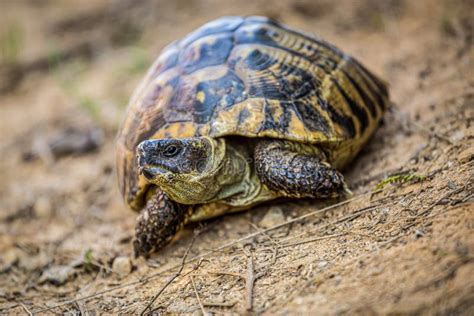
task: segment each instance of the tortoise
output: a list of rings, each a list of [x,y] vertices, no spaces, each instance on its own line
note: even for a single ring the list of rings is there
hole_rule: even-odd
[[[259,203],[279,198],[332,198],[344,196],[349,190],[340,171],[353,159],[376,129],[389,102],[387,85],[357,61],[322,39],[296,30],[266,17],[234,17],[219,18],[206,24],[164,49],[131,97],[127,113],[117,136],[116,163],[120,189],[128,206],[138,212],[134,244],[135,254],[145,256],[164,247],[186,223],[206,219],[230,212],[247,209]]]

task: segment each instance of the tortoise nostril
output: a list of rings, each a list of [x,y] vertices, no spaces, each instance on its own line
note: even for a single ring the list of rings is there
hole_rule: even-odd
[[[142,141],[137,147],[136,153],[137,161],[139,166],[143,166],[145,164],[147,156],[147,152],[145,146],[146,146]]]
[[[145,145],[142,143],[140,143],[137,148],[137,155],[142,156],[145,154],[145,147],[144,149]]]

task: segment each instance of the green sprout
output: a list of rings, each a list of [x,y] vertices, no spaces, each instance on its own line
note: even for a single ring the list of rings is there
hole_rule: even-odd
[[[88,271],[92,270],[93,262],[92,264],[93,257],[92,253],[92,249],[88,249],[84,254],[84,256],[83,260],[85,269]]]
[[[417,174],[415,173],[410,173],[408,174],[401,174],[390,176],[386,178],[381,181],[375,186],[375,190],[379,190],[383,188],[388,184],[400,183],[399,184],[410,182],[417,182],[424,181],[428,178],[426,176]]]

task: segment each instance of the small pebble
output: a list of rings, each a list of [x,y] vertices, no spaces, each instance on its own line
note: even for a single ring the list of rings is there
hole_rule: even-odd
[[[454,182],[450,181],[449,180],[447,185],[449,189],[450,188],[452,190],[456,190],[457,188],[456,184]]]
[[[122,277],[127,275],[131,272],[132,268],[132,266],[131,262],[129,258],[125,256],[119,256],[114,259],[112,266],[112,271]]]
[[[279,206],[271,206],[265,215],[259,223],[259,226],[265,228],[269,228],[284,222],[285,220],[284,214],[282,208]]]
[[[326,261],[321,261],[317,264],[319,268],[322,268],[326,266],[327,264],[328,266],[328,262]]]
[[[460,163],[466,163],[470,161],[474,158],[474,147],[471,147],[463,151],[458,155],[458,159]]]
[[[465,136],[463,131],[459,130],[455,132],[451,137],[452,140],[454,141],[458,141],[462,140]]]
[[[67,266],[61,265],[59,266],[52,266],[43,272],[38,282],[41,284],[48,282],[53,284],[56,285],[61,285],[67,282],[69,279],[74,273],[74,270],[71,266]]]
[[[416,238],[420,238],[424,236],[424,233],[421,231],[417,229],[416,231],[415,229],[415,236]]]

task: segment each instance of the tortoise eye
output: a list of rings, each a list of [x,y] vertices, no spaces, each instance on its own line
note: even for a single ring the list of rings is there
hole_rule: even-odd
[[[169,145],[164,149],[163,154],[166,157],[170,158],[175,156],[180,153],[181,149],[181,148],[175,145],[171,144],[172,145]]]

